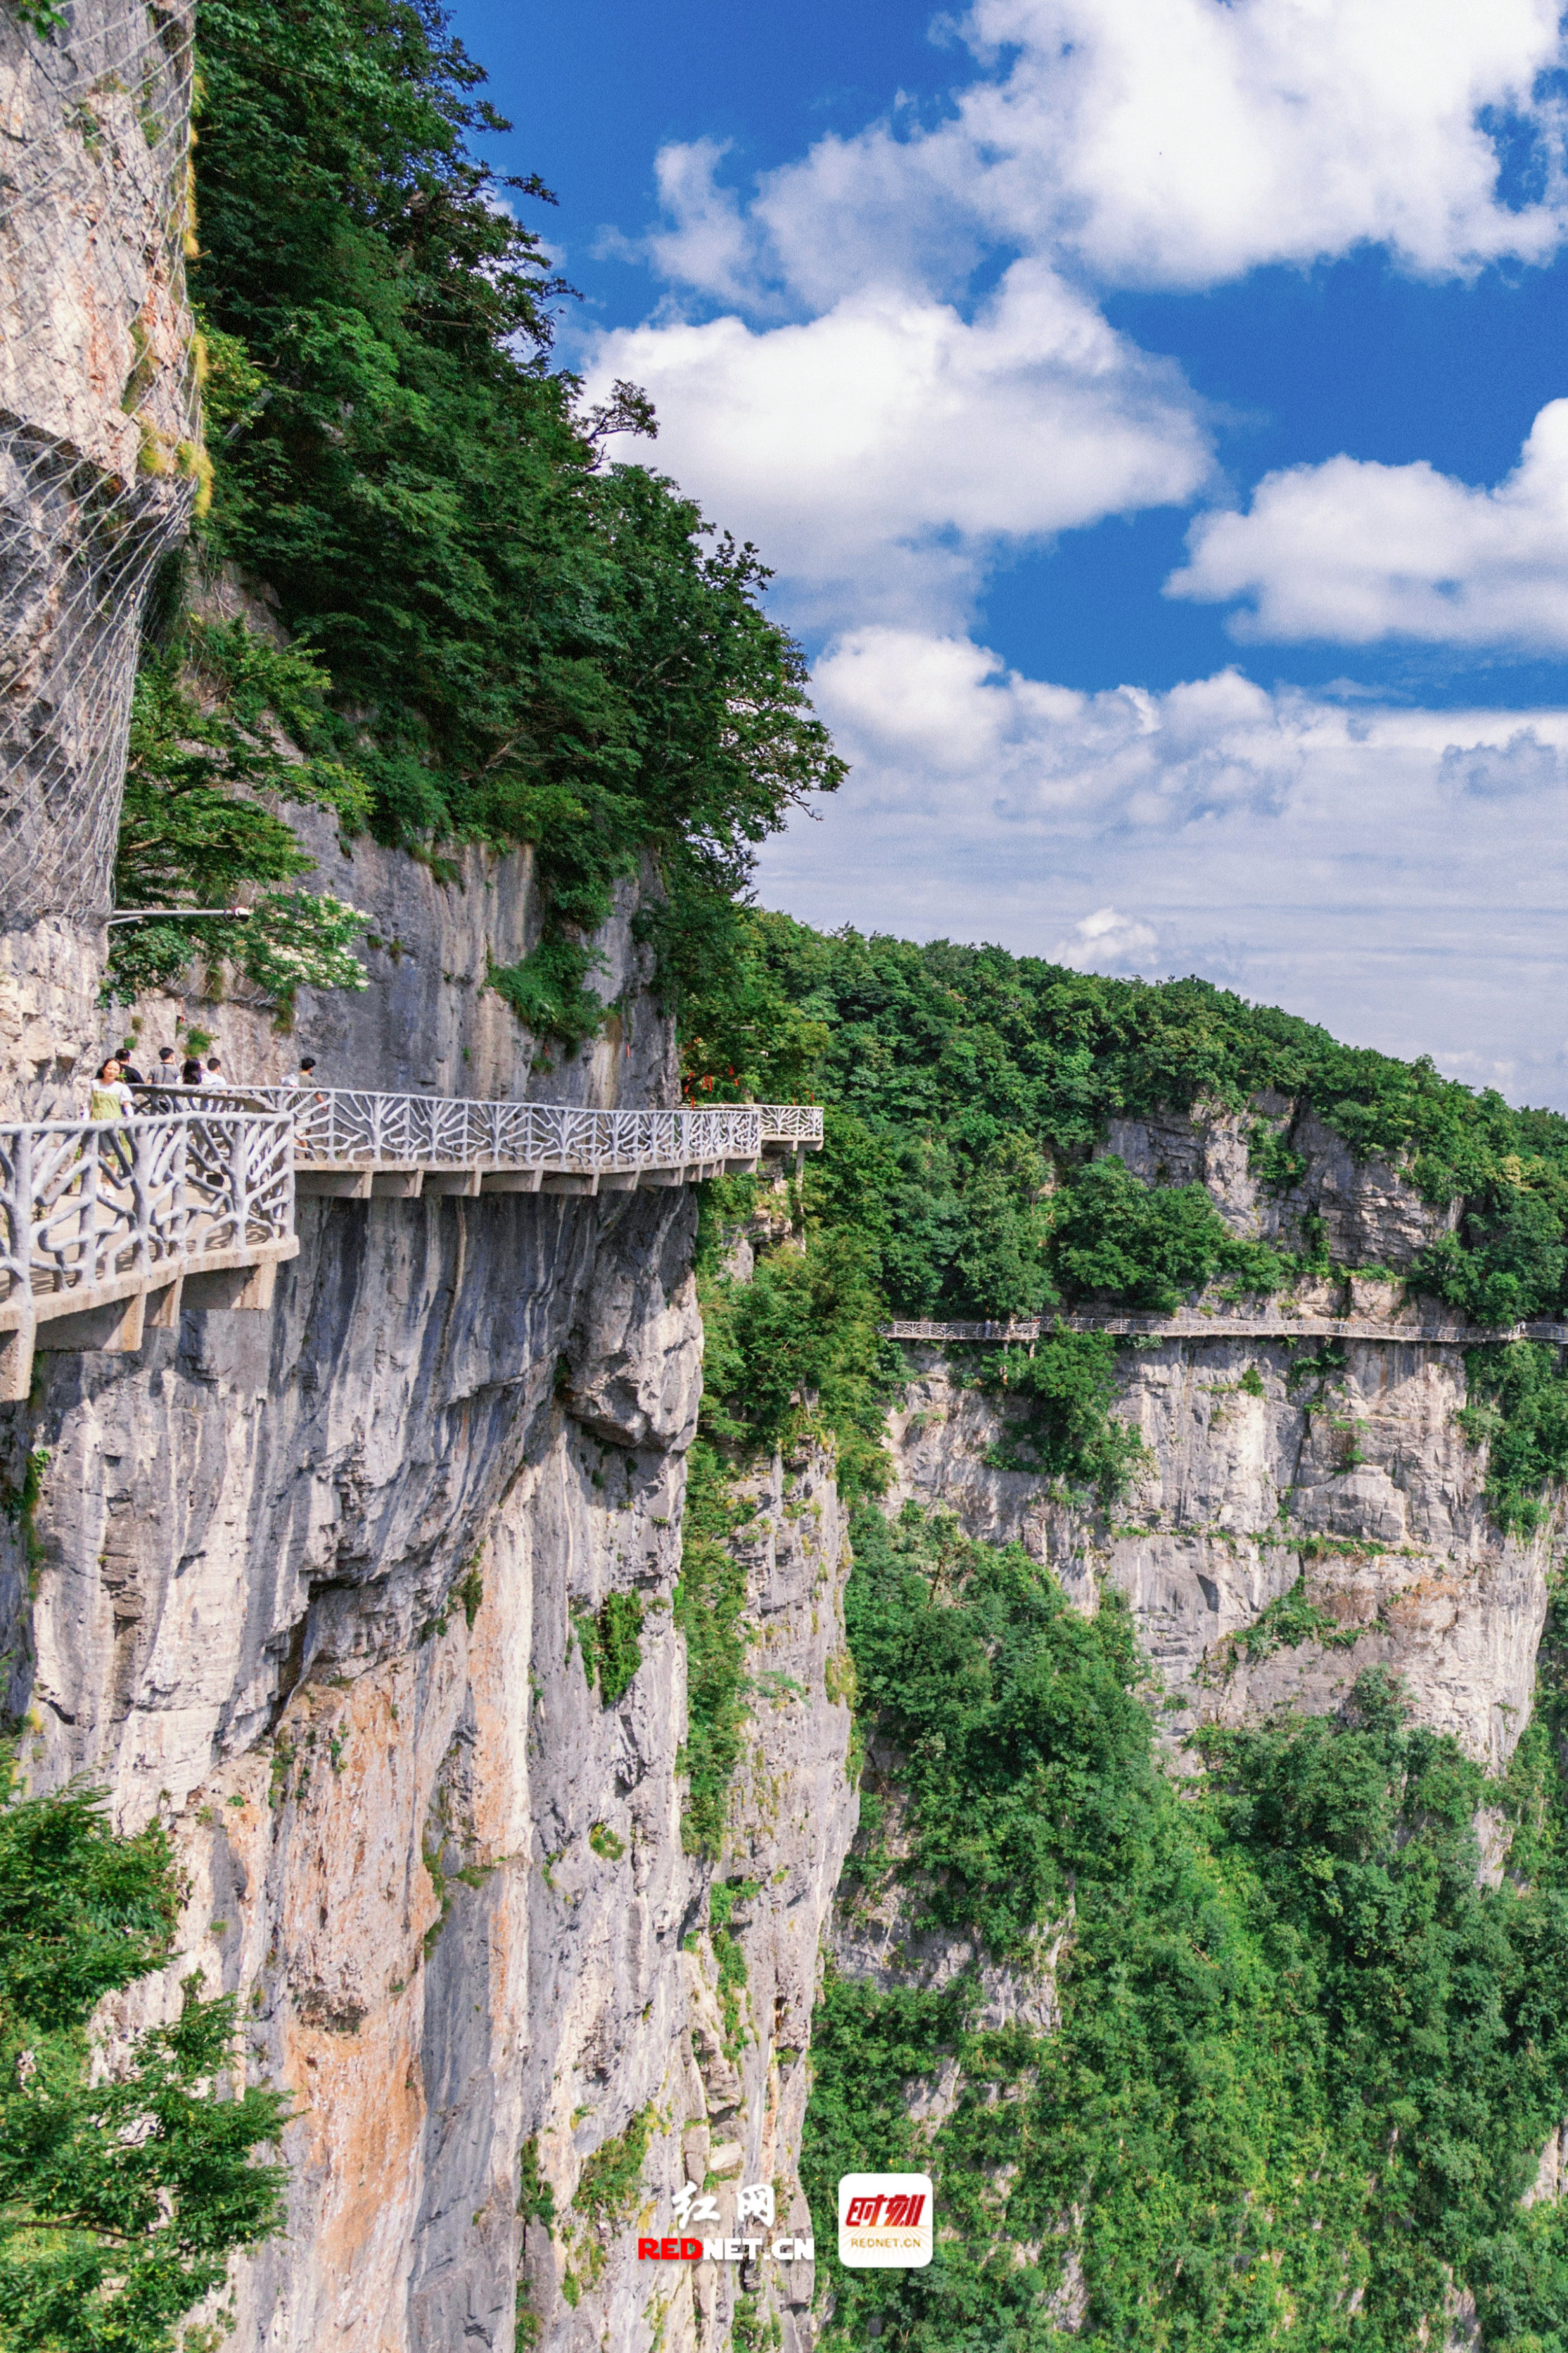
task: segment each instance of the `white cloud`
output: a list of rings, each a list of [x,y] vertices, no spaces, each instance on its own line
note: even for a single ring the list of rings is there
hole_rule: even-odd
[[[755,330],[732,315],[703,324],[651,325],[605,335],[595,349],[588,396],[598,399],[614,377],[630,377],[651,391],[661,419],[658,461],[730,527],[755,540],[814,611],[837,622],[847,613],[936,617],[962,609],[990,556],[1115,512],[1191,498],[1210,470],[1206,438],[1179,375],[1116,335],[1094,307],[1037,263],[1016,262],[972,321],[933,299],[881,288],[846,298],[811,322]]]
[[[817,702],[855,769],[819,825],[799,824],[763,856],[762,897],[808,920],[921,937],[984,938],[1089,968],[1199,973],[1265,1002],[1282,1003],[1354,1041],[1408,1055],[1429,1050],[1457,1076],[1568,1108],[1568,1055],[1545,1008],[1561,1002],[1561,907],[1568,881],[1568,711],[1509,713],[1345,708],[1300,693],[1268,694],[1230,670],[1157,695],[1131,687],[1091,696],[1026,678],[965,641],[875,629],[851,638],[817,667]],[[1153,941],[1103,934],[1121,960],[1094,964],[1091,930],[1109,909]],[[1497,793],[1507,790],[1510,822],[1500,824]]]
[[[1040,825],[1169,827],[1243,806],[1277,808],[1299,771],[1301,754],[1298,706],[1275,699],[1232,670],[1156,695],[1133,686],[1091,694],[1025,678],[967,638],[930,637],[915,630],[871,628],[853,633],[818,662],[815,673],[816,702],[858,769],[858,796],[894,794],[909,814],[947,813],[958,795],[972,821],[983,802],[998,833]]]
[[[779,568],[785,613],[828,636],[815,692],[855,773],[820,827],[798,826],[763,854],[764,895],[813,921],[1001,941],[1096,968],[1197,969],[1360,1039],[1543,1097],[1568,1098],[1568,1060],[1541,1036],[1540,1000],[1560,982],[1559,908],[1568,876],[1568,713],[1408,712],[1258,690],[1233,670],[1157,694],[1131,686],[1088,695],[1017,673],[963,633],[987,565],[1098,518],[1194,497],[1209,477],[1208,418],[1179,375],[1114,333],[1085,290],[1108,284],[1196,288],[1379,245],[1412,271],[1466,275],[1495,260],[1547,261],[1568,230],[1560,106],[1544,78],[1564,62],[1555,0],[977,0],[958,28],[976,62],[939,121],[907,106],[743,187],[716,141],[668,149],[658,164],[665,225],[641,245],[675,290],[648,325],[602,338],[592,355],[590,397],[620,375],[648,385],[662,420],[657,459]],[[1204,517],[1171,593],[1246,605],[1238,634],[1568,647],[1568,402],[1542,411],[1516,475],[1494,491],[1347,458],[1268,478],[1247,514]],[[977,271],[1006,263],[999,282],[976,301]],[[680,316],[680,301],[727,307],[720,319]],[[1526,164],[1502,186],[1502,146]]]
[[[955,284],[993,243],[1052,258],[1069,253],[1103,281],[1189,287],[1215,284],[1266,262],[1308,263],[1375,242],[1420,272],[1467,272],[1501,257],[1541,262],[1557,248],[1568,219],[1561,173],[1561,107],[1536,90],[1563,55],[1554,0],[980,0],[958,28],[985,70],[956,94],[950,118],[926,129],[896,114],[851,138],[826,137],[800,161],[764,174],[748,208],[712,189],[713,142],[666,151],[661,181],[672,224],[653,244],[659,264],[687,284],[734,300],[744,248],[754,294],[770,275],[815,308],[892,273],[907,282]],[[1494,123],[1533,142],[1531,198],[1514,206],[1501,194]]]
[[[1445,780],[1458,782],[1469,796],[1500,800],[1536,793],[1557,783],[1563,773],[1563,757],[1555,745],[1542,743],[1532,726],[1513,731],[1503,744],[1479,743],[1468,746],[1449,744],[1442,754],[1441,773]]]
[[[689,143],[670,143],[656,158],[656,180],[666,225],[647,237],[646,250],[658,269],[668,279],[703,288],[723,300],[745,302],[755,294],[758,270],[758,232],[745,217],[736,191],[720,186],[716,173],[731,142],[705,139]]]
[[[1149,976],[1158,935],[1152,927],[1107,904],[1081,919],[1068,936],[1057,942],[1048,953],[1054,961],[1085,971]]]
[[[726,306],[731,315],[697,323],[665,311],[641,328],[602,337],[589,357],[594,396],[617,375],[648,385],[662,419],[660,459],[721,520],[757,540],[782,576],[791,617],[827,630],[880,618],[945,627],[966,609],[989,563],[1063,530],[1195,495],[1208,472],[1206,424],[1175,367],[1146,357],[1108,326],[1080,280],[1207,286],[1268,261],[1303,262],[1379,240],[1418,269],[1463,272],[1500,256],[1545,259],[1568,225],[1555,104],[1533,94],[1561,49],[1552,0],[979,0],[957,28],[976,60],[945,119],[926,126],[903,104],[852,139],[829,137],[744,192],[721,184],[730,150],[714,138],[666,147],[657,164],[664,221],[640,248],[669,281]],[[1210,522],[1173,593],[1259,596],[1258,633],[1321,634],[1323,605],[1342,598],[1361,638],[1403,626],[1434,636],[1450,601],[1441,576],[1409,592],[1410,623],[1389,621],[1385,589],[1352,578],[1251,581],[1271,530],[1300,537],[1342,487],[1332,468],[1271,479],[1255,516]],[[1426,543],[1446,497],[1450,536],[1474,537],[1474,496],[1420,469],[1359,470],[1341,459],[1347,495],[1375,487],[1394,522]],[[1502,120],[1536,136],[1542,169],[1534,199],[1514,210],[1499,196],[1499,153],[1488,127]],[[975,269],[1015,256],[985,300],[969,301]],[[1536,495],[1497,493],[1505,529]]]
[[[1555,400],[1537,416],[1515,470],[1495,490],[1471,488],[1422,463],[1390,467],[1344,457],[1270,474],[1258,484],[1248,512],[1201,516],[1189,533],[1190,562],[1166,583],[1167,595],[1206,601],[1252,600],[1230,623],[1235,635],[1252,639],[1323,638],[1358,644],[1399,636],[1441,643],[1556,652],[1568,649],[1568,400]]]

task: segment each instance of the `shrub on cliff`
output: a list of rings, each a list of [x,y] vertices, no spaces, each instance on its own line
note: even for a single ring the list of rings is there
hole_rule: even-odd
[[[121,1838],[110,1829],[99,1794],[74,1788],[38,1799],[17,1798],[7,1765],[0,1768],[0,2353],[172,2353],[180,2318],[225,2281],[230,2253],[269,2236],[281,2221],[282,2168],[257,2161],[257,2148],[277,2139],[289,2108],[282,2095],[253,2082],[241,2089],[234,2000],[203,2000],[197,1978],[186,1981],[180,2017],[108,2053],[89,2031],[96,2004],[162,1964],[170,1952],[177,1905],[174,1864],[161,1828]]]

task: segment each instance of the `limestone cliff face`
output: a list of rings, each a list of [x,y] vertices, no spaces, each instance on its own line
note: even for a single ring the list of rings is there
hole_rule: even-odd
[[[688,1897],[673,1769],[683,1718],[681,1649],[668,1611],[679,1560],[680,1462],[698,1398],[700,1337],[689,1277],[690,1204],[649,1194],[600,1205],[551,1199],[301,1205],[304,1247],[269,1315],[192,1314],[140,1358],[55,1357],[26,1438],[50,1453],[39,1513],[27,1763],[36,1784],[83,1771],[111,1788],[122,1823],[163,1816],[194,1883],[177,1964],[145,1999],[168,2003],[192,1964],[241,1998],[256,2060],[297,2094],[289,2233],[242,2273],[238,2343],[306,2348],[512,2343],[519,2148],[531,2133],[553,2134],[563,2194],[584,2157],[658,2090],[684,2019],[679,1933]],[[575,1627],[616,1590],[644,1599],[643,1667],[614,1709],[587,1683]],[[587,1844],[602,1822],[625,1846],[612,1863]]]
[[[652,991],[654,954],[634,935],[637,909],[657,886],[647,873],[617,885],[615,913],[593,942],[601,962],[588,984],[611,1010],[600,1034],[573,1054],[528,1035],[505,1000],[489,983],[490,969],[518,963],[537,944],[542,916],[527,847],[504,853],[454,844],[439,870],[362,836],[343,841],[331,819],[318,811],[290,808],[288,818],[318,864],[306,886],[343,898],[369,919],[358,952],[369,982],[363,992],[301,990],[286,1028],[269,999],[254,1000],[243,982],[225,997],[149,995],[132,1012],[141,1068],[151,1072],[162,1045],[182,1046],[176,1023],[184,1018],[213,1035],[231,1081],[282,1082],[310,1052],[323,1085],[499,1099],[534,1098],[605,1105],[675,1103],[679,1084],[672,1027]],[[112,1043],[124,1035],[124,1012],[112,1018]]]
[[[1470,1445],[1456,1418],[1467,1401],[1463,1348],[1410,1338],[1397,1284],[1356,1282],[1353,1312],[1387,1336],[1345,1341],[1343,1369],[1302,1370],[1314,1347],[1227,1331],[1245,1311],[1215,1303],[1203,1335],[1140,1342],[1121,1356],[1121,1414],[1137,1428],[1148,1451],[1143,1476],[1110,1520],[1058,1500],[1038,1478],[989,1465],[1011,1417],[1004,1403],[961,1384],[935,1348],[911,1350],[912,1382],[892,1424],[899,1494],[950,1504],[973,1536],[1024,1542],[1089,1609],[1107,1579],[1129,1596],[1149,1658],[1182,1706],[1168,1718],[1173,1730],[1283,1704],[1326,1710],[1365,1667],[1383,1663],[1399,1673],[1422,1720],[1455,1735],[1473,1756],[1500,1767],[1527,1724],[1546,1597],[1547,1535],[1524,1544],[1501,1535],[1484,1506],[1485,1451]],[[1342,1256],[1397,1268],[1445,1221],[1385,1163],[1362,1163],[1306,1120],[1292,1135],[1308,1166],[1292,1198],[1323,1214]],[[1252,1185],[1236,1122],[1117,1123],[1109,1141],[1141,1175],[1206,1183],[1222,1211],[1258,1230],[1279,1231],[1279,1207]],[[1332,1620],[1333,1635],[1289,1646],[1262,1631],[1249,1643],[1237,1639],[1304,1575],[1307,1598]],[[1339,1283],[1300,1297],[1302,1312],[1341,1315],[1352,1304]]]
[[[1423,1247],[1457,1224],[1459,1203],[1436,1208],[1420,1197],[1404,1168],[1378,1155],[1358,1159],[1342,1138],[1323,1124],[1310,1106],[1264,1092],[1247,1117],[1202,1103],[1190,1114],[1111,1119],[1098,1153],[1117,1155],[1147,1183],[1203,1183],[1231,1229],[1289,1248],[1299,1247],[1306,1219],[1321,1218],[1330,1257],[1339,1264],[1404,1271]],[[1249,1165],[1249,1129],[1270,1126],[1300,1166],[1298,1180],[1279,1187],[1264,1187]]]
[[[289,2234],[236,2270],[233,2342],[273,2353],[422,2353],[434,2345],[513,2346],[521,2308],[548,2348],[727,2348],[740,2296],[781,2311],[791,2348],[810,2342],[811,2265],[654,2267],[637,2261],[638,2232],[668,2232],[682,2182],[714,2199],[727,2236],[742,2184],[773,2186],[777,2232],[812,2235],[795,2176],[820,1934],[852,1826],[840,1534],[830,1462],[819,1455],[759,1477],[745,1547],[752,1708],[722,1857],[714,1865],[682,1846],[685,1644],[674,1622],[686,1461],[701,1386],[691,1195],[300,1203],[300,1250],[267,1313],[191,1313],[134,1356],[44,1353],[36,1398],[0,1418],[0,1470],[19,1493],[27,1455],[47,1459],[30,1527],[0,1519],[0,1639],[33,1787],[82,1775],[109,1788],[121,1823],[166,1822],[191,1888],[174,1963],[117,2007],[124,2027],[173,2012],[190,1969],[240,1997],[247,2063],[293,2092]],[[631,889],[601,942],[619,1029],[567,1070],[549,1071],[482,976],[531,944],[526,859],[466,862],[458,887],[384,852],[357,848],[358,896],[400,948],[363,997],[308,1008],[327,1079],[631,1102],[672,1099],[671,1034],[647,992]],[[640,1603],[640,1666],[613,1705],[589,1672],[608,1596]],[[244,1075],[279,1075],[300,1049],[245,1008],[225,1008],[229,1060]],[[584,2166],[642,2137],[626,2196],[606,2205]]]
[[[11,10],[0,16],[0,117],[7,156],[0,213],[0,1091],[37,1115],[55,1109],[63,1072],[91,1042],[142,607],[157,559],[181,537],[197,492],[199,427],[195,364],[183,280],[192,24],[190,6],[127,0],[76,0],[51,42],[26,32]]]
[[[737,1490],[755,1506],[737,1546],[746,1570],[745,1620],[752,1712],[715,1879],[731,1900],[728,1923],[715,1933],[712,1898],[690,1962],[691,2043],[702,2096],[684,2133],[688,2179],[711,2179],[726,2232],[733,2190],[745,2183],[774,2186],[776,2232],[803,2240],[832,2231],[833,2216],[808,2212],[796,2169],[808,2088],[807,2062],[824,1931],[858,1810],[847,1773],[853,1680],[845,1637],[842,1593],[850,1565],[830,1455],[815,1446],[787,1470],[777,1461]],[[696,2280],[702,2344],[726,2345],[739,2295],[755,2296],[759,2327],[778,2316],[784,2353],[802,2353],[812,2344],[813,2266],[768,2263],[735,2272],[704,2264]]]

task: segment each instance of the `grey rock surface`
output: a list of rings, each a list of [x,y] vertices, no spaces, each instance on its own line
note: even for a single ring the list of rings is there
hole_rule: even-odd
[[[652,993],[654,953],[634,936],[637,910],[658,887],[649,874],[617,886],[615,913],[592,944],[600,961],[587,984],[610,1010],[600,1034],[572,1053],[531,1034],[489,981],[491,968],[518,964],[539,941],[540,916],[530,849],[500,852],[454,844],[437,871],[364,835],[345,842],[325,814],[291,809],[289,820],[318,864],[304,887],[332,893],[365,913],[368,931],[358,950],[369,980],[363,992],[302,990],[286,1025],[269,998],[254,998],[243,982],[221,997],[148,994],[132,1009],[142,1067],[150,1070],[162,1045],[179,1045],[182,1019],[212,1034],[232,1082],[275,1083],[288,1080],[306,1052],[315,1057],[317,1084],[492,1100],[527,1098],[604,1106],[674,1103],[679,1092],[672,1029]]]
[[[184,277],[192,16],[188,5],[143,6],[139,0],[76,0],[51,41],[26,31],[13,10],[0,16],[0,120],[6,157],[0,220],[0,930],[26,929],[49,917],[67,918],[89,942],[108,911],[141,613],[155,562],[182,536],[197,496],[199,406]],[[13,1086],[30,1074],[13,1066],[0,1073]]]
[[[958,1379],[935,1346],[910,1346],[911,1382],[889,1425],[897,1465],[894,1495],[950,1506],[973,1537],[1020,1542],[1053,1567],[1074,1601],[1091,1610],[1107,1581],[1129,1596],[1148,1655],[1176,1705],[1165,1720],[1174,1736],[1205,1717],[1229,1720],[1286,1704],[1321,1712],[1336,1706],[1363,1668],[1383,1665],[1401,1677],[1419,1717],[1496,1768],[1505,1763],[1528,1720],[1543,1612],[1550,1533],[1525,1544],[1501,1534],[1485,1507],[1486,1449],[1471,1445],[1458,1418],[1468,1400],[1463,1347],[1409,1338],[1409,1309],[1396,1282],[1360,1280],[1305,1289],[1300,1304],[1317,1313],[1354,1314],[1387,1336],[1344,1342],[1342,1369],[1303,1370],[1313,1346],[1227,1333],[1226,1304],[1210,1301],[1205,1331],[1121,1349],[1119,1413],[1138,1430],[1146,1455],[1134,1489],[1109,1517],[1065,1498],[1037,1475],[992,1466],[1015,1409]],[[1107,1143],[1149,1182],[1203,1182],[1235,1228],[1279,1237],[1303,1206],[1322,1215],[1342,1261],[1397,1268],[1449,1220],[1418,1198],[1406,1175],[1374,1158],[1361,1161],[1308,1114],[1290,1130],[1306,1171],[1284,1203],[1260,1197],[1247,1168],[1245,1123],[1214,1113],[1194,1120],[1114,1121]],[[1332,1626],[1332,1637],[1288,1645],[1267,1633],[1238,1641],[1298,1581]]]
[[[1477,1758],[1500,1767],[1530,1717],[1535,1654],[1545,1613],[1548,1541],[1505,1538],[1484,1507],[1485,1452],[1469,1445],[1455,1418],[1467,1400],[1462,1350],[1401,1340],[1346,1343],[1344,1376],[1319,1395],[1319,1384],[1289,1385],[1290,1349],[1281,1343],[1226,1337],[1217,1318],[1211,1335],[1122,1352],[1121,1414],[1138,1428],[1148,1453],[1142,1480],[1111,1520],[1064,1499],[1034,1474],[992,1468],[986,1460],[1012,1417],[992,1398],[959,1385],[934,1350],[910,1351],[917,1367],[893,1426],[897,1496],[952,1508],[968,1534],[993,1542],[1019,1541],[1053,1567],[1078,1605],[1091,1610],[1107,1581],[1129,1596],[1147,1654],[1178,1707],[1164,1719],[1173,1735],[1204,1719],[1231,1720],[1288,1704],[1318,1712],[1336,1707],[1363,1668],[1384,1665],[1400,1676],[1422,1721],[1454,1734]],[[1308,1599],[1331,1620],[1335,1640],[1265,1644],[1254,1656],[1240,1637],[1303,1577]]]
[[[12,1448],[47,1448],[23,1759],[36,1786],[83,1773],[110,1788],[121,1821],[165,1820],[193,1883],[177,1963],[140,2000],[154,2015],[193,1965],[242,1997],[257,2063],[296,2092],[289,2233],[240,2271],[237,2343],[305,2348],[512,2343],[518,2150],[537,2131],[567,2198],[584,2158],[659,2088],[685,2020],[678,1932],[688,1898],[674,1768],[684,1714],[683,1656],[668,1609],[679,1562],[681,1454],[694,1415],[701,1349],[689,1268],[693,1203],[681,1195],[300,1205],[304,1246],[268,1314],[195,1313],[133,1357],[49,1356],[41,1399],[9,1415]],[[577,1626],[615,1589],[644,1597],[643,1665],[614,1709],[586,1682]],[[628,2285],[614,2266],[598,2292],[633,2343]],[[613,1864],[587,1844],[602,1822],[625,1847]],[[594,1396],[592,1433],[555,1392]]]

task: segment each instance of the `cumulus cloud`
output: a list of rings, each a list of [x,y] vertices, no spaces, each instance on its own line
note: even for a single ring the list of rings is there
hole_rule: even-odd
[[[921,615],[961,609],[988,556],[1111,513],[1191,498],[1210,469],[1206,436],[1178,374],[1115,334],[1093,305],[1037,263],[1016,262],[971,321],[947,303],[886,287],[850,296],[812,322],[756,329],[732,314],[704,323],[651,324],[604,337],[588,382],[591,399],[616,377],[630,377],[651,391],[661,419],[660,462],[731,527],[754,539],[815,611],[836,620],[847,612]]]
[[[1107,904],[1081,919],[1067,937],[1056,942],[1049,953],[1054,961],[1082,970],[1111,974],[1148,976],[1158,935],[1152,927]]]
[[[1443,752],[1440,773],[1446,781],[1458,782],[1471,797],[1496,799],[1537,793],[1556,784],[1562,772],[1561,756],[1555,744],[1542,743],[1532,726],[1515,731],[1503,744],[1478,744],[1466,747],[1449,744]]]
[[[1565,224],[1559,103],[1542,86],[1563,55],[1553,0],[980,0],[956,27],[983,69],[934,127],[908,122],[899,111],[852,138],[826,137],[800,160],[764,175],[746,209],[712,187],[710,142],[667,152],[662,181],[670,222],[653,248],[663,267],[689,285],[733,300],[737,255],[746,243],[754,291],[768,274],[816,308],[892,271],[908,280],[957,280],[988,245],[1075,258],[1103,281],[1192,287],[1215,284],[1266,262],[1307,263],[1377,242],[1420,272],[1466,272],[1502,257],[1540,262],[1556,249]],[[1529,200],[1510,203],[1500,185],[1500,144],[1510,138],[1528,157]]]
[[[817,668],[817,701],[855,767],[851,785],[816,825],[798,825],[763,856],[763,900],[826,927],[847,922],[919,937],[984,938],[1091,969],[1194,972],[1323,1021],[1342,1037],[1404,1054],[1430,1050],[1457,1075],[1568,1107],[1568,1059],[1560,1053],[1561,905],[1568,881],[1568,799],[1559,782],[1568,753],[1568,711],[1510,714],[1345,707],[1300,692],[1267,693],[1229,670],[1155,695],[1134,686],[1088,695],[1023,676],[964,639],[873,629],[847,640]],[[1512,822],[1500,826],[1496,795],[1507,791]]]
[[[1344,457],[1269,474],[1258,485],[1247,512],[1204,515],[1189,533],[1189,564],[1166,582],[1167,595],[1205,601],[1251,600],[1230,622],[1235,635],[1250,639],[1326,639],[1362,644],[1395,637],[1458,645],[1542,651],[1568,650],[1568,400],[1555,400],[1537,416],[1516,469],[1497,489],[1472,488],[1420,463],[1391,467]]]
[[[1300,729],[1295,706],[1271,696],[1232,670],[1156,694],[1132,686],[1091,694],[1026,678],[968,638],[931,637],[917,631],[871,627],[847,637],[818,663],[815,674],[816,702],[859,768],[859,792],[897,793],[910,814],[950,811],[956,792],[973,821],[981,797],[997,830],[1114,822],[1131,828],[1163,828],[1242,806],[1278,808],[1300,765]]]
[[[727,315],[683,317],[668,303],[643,328],[603,336],[589,355],[592,391],[626,375],[653,392],[664,430],[659,457],[714,512],[758,541],[782,576],[792,617],[826,630],[871,618],[946,625],[966,610],[988,563],[1066,529],[1197,494],[1209,470],[1207,423],[1178,371],[1141,353],[1105,322],[1086,282],[1209,286],[1266,262],[1305,262],[1377,240],[1417,269],[1463,273],[1496,258],[1548,259],[1568,223],[1557,101],[1539,95],[1563,46],[1550,0],[979,0],[955,27],[972,59],[940,121],[901,104],[854,138],[828,137],[746,189],[726,183],[733,157],[713,138],[666,147],[657,164],[662,220],[639,248],[671,286]],[[1256,600],[1239,626],[1256,635],[1320,635],[1341,607],[1362,641],[1396,628],[1436,637],[1452,604],[1440,542],[1506,542],[1528,574],[1529,517],[1543,513],[1564,464],[1545,413],[1516,483],[1489,498],[1422,470],[1337,466],[1269,479],[1252,515],[1208,519],[1173,594]],[[1345,563],[1294,565],[1299,545],[1369,492],[1381,512],[1347,533]],[[1422,548],[1408,584],[1374,561],[1383,520]],[[1529,202],[1506,202],[1499,182],[1503,135],[1531,158]],[[1502,626],[1502,584],[1460,619],[1479,643]],[[971,299],[976,268],[1014,257],[984,299]]]

